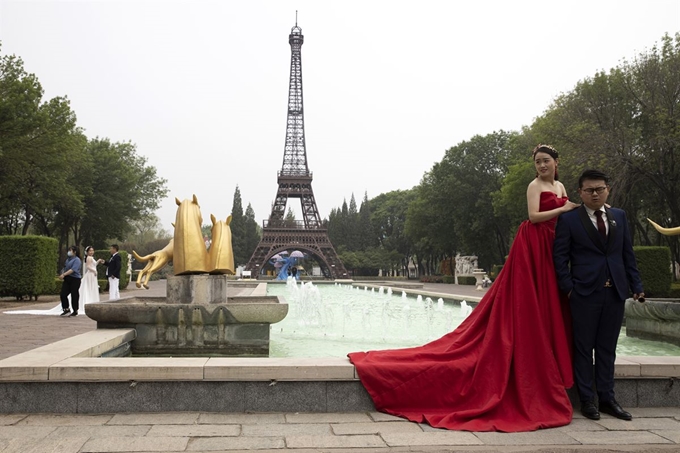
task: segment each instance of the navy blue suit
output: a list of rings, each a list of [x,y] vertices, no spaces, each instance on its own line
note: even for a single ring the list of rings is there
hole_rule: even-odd
[[[614,363],[616,356],[616,346],[624,314],[625,300],[631,292],[641,294],[643,289],[634,254],[625,211],[614,208],[605,208],[609,229],[606,241],[601,237],[583,205],[560,216],[557,221],[553,254],[559,289],[565,293],[571,293],[570,302],[572,316],[574,343],[574,368],[575,378],[581,401],[594,401],[592,352],[595,351],[595,382],[600,402],[614,400]]]

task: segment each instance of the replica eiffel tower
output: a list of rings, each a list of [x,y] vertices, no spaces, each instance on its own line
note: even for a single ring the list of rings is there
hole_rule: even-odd
[[[282,168],[278,175],[278,189],[269,219],[263,223],[263,235],[261,240],[244,269],[258,276],[271,257],[278,253],[292,248],[301,251],[314,258],[319,264],[323,275],[329,278],[347,278],[347,271],[338,256],[329,239],[327,229],[323,228],[312,189],[312,173],[308,169],[305,143],[301,53],[301,49],[304,39],[296,17],[296,23],[289,36],[289,43],[291,47],[291,58],[286,135]],[[284,219],[288,198],[299,198],[301,202],[303,221],[292,221]]]

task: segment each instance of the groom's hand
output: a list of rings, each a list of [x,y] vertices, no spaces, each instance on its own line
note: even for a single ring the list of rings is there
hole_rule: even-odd
[[[645,301],[645,296],[644,292],[642,292],[638,294],[633,294],[633,299],[639,302],[644,303]]]

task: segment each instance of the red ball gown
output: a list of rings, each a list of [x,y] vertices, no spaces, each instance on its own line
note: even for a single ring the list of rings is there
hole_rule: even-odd
[[[359,378],[372,398],[377,410],[436,427],[456,430],[517,432],[568,425],[572,418],[572,406],[566,392],[573,384],[570,329],[568,325],[568,302],[560,297],[552,257],[556,217],[545,222],[533,224],[527,220],[520,225],[505,265],[496,280],[477,306],[461,325],[452,332],[424,346],[402,349],[349,353],[349,358],[356,368]],[[568,198],[560,198],[551,192],[541,192],[540,211],[548,211],[564,205]]]

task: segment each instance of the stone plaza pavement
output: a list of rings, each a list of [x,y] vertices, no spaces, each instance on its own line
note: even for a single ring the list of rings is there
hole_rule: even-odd
[[[571,424],[563,427],[524,433],[480,433],[440,430],[377,412],[355,413],[206,413],[201,412],[113,414],[0,414],[0,452],[70,453],[83,452],[225,452],[244,451],[281,452],[438,452],[442,451],[497,452],[680,452],[680,407],[661,408],[628,408],[635,418],[628,423],[606,415],[598,422],[588,420],[576,413]],[[0,302],[0,359],[97,328],[94,322],[83,315],[73,318],[9,314],[2,311],[17,308],[15,303],[6,299]],[[474,288],[454,285],[425,284],[425,291],[469,297],[481,295]],[[130,289],[121,293],[123,297],[139,294],[154,296],[165,295],[164,282],[153,282],[149,291]],[[38,303],[24,303],[20,308],[52,308],[57,299],[42,298]]]

